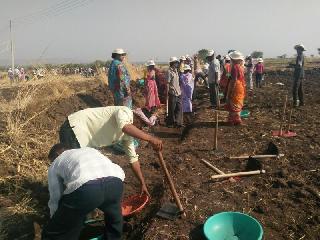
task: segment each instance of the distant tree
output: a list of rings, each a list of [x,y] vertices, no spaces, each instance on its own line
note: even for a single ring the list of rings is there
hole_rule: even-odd
[[[263,58],[263,52],[261,51],[253,51],[251,54],[252,58]]]
[[[284,54],[277,57],[280,59],[285,59],[287,56],[287,54]]]
[[[208,53],[208,50],[206,49],[202,49],[198,51],[198,56],[200,60],[205,61],[206,57]]]
[[[318,50],[318,54],[320,55],[320,48],[316,49]]]

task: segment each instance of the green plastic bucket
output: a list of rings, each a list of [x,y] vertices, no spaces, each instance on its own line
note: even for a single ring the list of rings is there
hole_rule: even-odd
[[[248,118],[250,115],[250,111],[248,110],[242,110],[240,114],[241,118]]]
[[[204,234],[208,240],[262,240],[263,235],[263,231],[262,227],[258,221],[249,215],[238,212],[222,212],[212,216],[205,222],[204,227]]]

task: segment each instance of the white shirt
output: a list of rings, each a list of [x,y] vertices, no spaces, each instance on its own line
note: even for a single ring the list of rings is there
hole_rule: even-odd
[[[215,58],[210,64],[208,74],[208,82],[209,84],[218,83],[220,82],[220,65],[219,60]],[[218,73],[218,79],[215,79],[215,73]]]
[[[50,197],[48,204],[50,210],[50,214],[52,217],[58,207],[58,204],[63,194],[69,194],[76,190],[88,181],[106,177],[117,177],[123,181],[125,177],[124,172],[121,167],[113,163],[105,156],[96,149],[85,147],[87,148],[74,149],[65,151],[58,157],[54,161],[49,168],[48,173],[48,185]]]
[[[97,148],[106,146],[110,146],[119,142],[121,140],[127,156],[129,156],[131,163],[138,161],[138,156],[135,151],[134,142],[132,137],[123,133],[122,129],[125,125],[133,123],[133,114],[132,110],[124,106],[108,106],[110,107],[89,108],[74,113],[68,116],[69,123],[81,147],[90,147]]]

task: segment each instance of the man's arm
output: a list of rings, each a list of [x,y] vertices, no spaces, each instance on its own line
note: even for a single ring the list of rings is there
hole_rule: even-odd
[[[163,144],[161,140],[148,134],[134,126],[133,124],[126,124],[122,129],[123,132],[128,135],[134,138],[137,138],[141,140],[149,142],[152,146],[154,150],[159,151],[161,151],[163,146]]]
[[[60,177],[56,174],[54,169],[50,168],[48,172],[48,186],[50,198],[48,204],[48,206],[50,210],[50,217],[52,217],[56,211],[57,210],[59,201],[63,193],[63,184]]]

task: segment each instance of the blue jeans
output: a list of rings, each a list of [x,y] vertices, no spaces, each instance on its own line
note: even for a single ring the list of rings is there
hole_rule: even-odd
[[[122,216],[121,203],[123,188],[123,183],[121,179],[113,177],[108,177],[95,180],[89,181],[73,192],[67,195],[63,195],[59,202],[59,205],[57,210],[49,221],[48,225],[44,229],[42,235],[42,240],[78,240],[87,214],[98,208],[104,212],[105,222],[105,232],[104,237],[108,240],[120,240],[122,236],[123,220]]]

